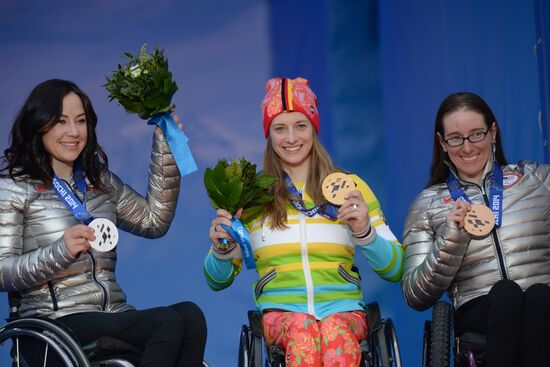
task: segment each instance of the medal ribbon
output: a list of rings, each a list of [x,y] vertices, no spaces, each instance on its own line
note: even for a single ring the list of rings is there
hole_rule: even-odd
[[[239,243],[243,257],[243,260],[245,264],[247,269],[255,269],[256,267],[252,248],[249,234],[246,228],[242,222],[239,218],[233,217],[231,220],[232,225],[231,227],[221,224],[228,234]]]
[[[305,203],[301,200],[289,199],[292,206],[301,212],[308,217],[312,217],[317,214],[321,215],[329,219],[336,219],[338,214],[338,208],[332,204],[328,203],[317,205],[311,208],[306,208]],[[291,196],[296,197],[301,197],[300,193],[293,183],[289,175],[285,172],[284,179],[285,187],[287,191]]]
[[[493,164],[493,169],[490,181],[490,206],[495,218],[495,226],[500,228],[502,217],[502,209],[503,187],[503,174],[502,170],[495,160]],[[463,200],[472,203],[460,186],[459,182],[453,174],[449,173],[447,182],[449,191],[454,201]]]
[[[191,152],[187,143],[189,140],[187,136],[178,128],[177,124],[170,115],[169,113],[165,112],[163,113],[156,114],[148,121],[148,125],[156,125],[160,127],[164,133],[167,142],[171,150],[173,156],[175,160],[181,176],[184,176],[197,170],[197,167]]]
[[[85,224],[89,224],[94,218],[87,210],[85,206],[87,185],[85,179],[84,173],[79,165],[75,165],[73,173],[73,177],[77,186],[84,196],[82,201],[75,195],[67,184],[54,173],[53,172],[52,187],[59,198],[77,219],[84,222]]]

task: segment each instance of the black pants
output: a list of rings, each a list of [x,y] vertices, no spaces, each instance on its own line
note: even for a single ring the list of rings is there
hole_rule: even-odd
[[[130,343],[143,350],[139,366],[156,366],[179,367],[183,366],[198,367],[202,365],[207,333],[205,317],[198,306],[190,302],[183,302],[174,305],[143,310],[118,313],[90,312],[71,315],[63,317],[57,320],[72,330],[82,345],[86,344],[102,336],[110,336]]]
[[[485,334],[487,338],[486,363],[487,367],[527,366],[531,367],[550,366],[550,287],[543,284],[534,284],[524,292],[517,283],[509,280],[501,280],[494,285],[486,296],[479,297],[461,306],[455,313],[455,335],[459,336],[467,332],[474,332]]]

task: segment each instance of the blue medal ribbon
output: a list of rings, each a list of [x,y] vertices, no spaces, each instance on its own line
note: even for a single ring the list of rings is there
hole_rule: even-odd
[[[239,243],[243,257],[243,260],[245,264],[247,269],[255,269],[256,267],[252,248],[249,234],[246,228],[242,222],[239,218],[233,217],[231,220],[231,227],[221,224],[228,234]]]
[[[75,183],[84,196],[82,202],[72,191],[67,184],[54,173],[53,172],[52,187],[59,198],[79,221],[89,224],[94,218],[87,210],[85,206],[87,185],[85,179],[84,173],[79,165],[75,165],[73,173],[73,176]]]
[[[490,206],[495,218],[495,226],[500,228],[502,217],[503,182],[503,173],[501,168],[496,161],[493,164],[492,174],[490,180]],[[454,201],[463,200],[472,203],[466,194],[462,189],[456,177],[450,172],[447,181],[448,189]]]
[[[187,136],[178,128],[177,124],[167,111],[162,113],[156,114],[148,121],[148,125],[154,125],[158,126],[162,129],[177,165],[181,176],[184,176],[197,170],[197,167],[191,152],[187,143],[189,140]]]
[[[317,205],[311,208],[307,208],[302,200],[296,200],[289,197],[289,200],[293,207],[301,212],[308,217],[312,217],[317,214],[321,215],[329,219],[333,220],[337,218],[338,212],[338,208],[332,204],[328,203]],[[289,175],[285,171],[284,180],[285,188],[289,194],[293,197],[301,197],[300,191],[296,188]]]

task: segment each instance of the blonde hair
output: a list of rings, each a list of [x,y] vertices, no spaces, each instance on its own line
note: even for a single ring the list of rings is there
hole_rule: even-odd
[[[270,138],[268,136],[266,147],[264,152],[263,167],[265,173],[280,178],[270,190],[274,197],[272,202],[266,204],[263,216],[263,220],[268,219],[271,223],[271,228],[281,229],[286,228],[287,214],[287,208],[289,196],[284,183],[284,173],[282,162],[280,158],[275,151]],[[321,204],[325,202],[322,192],[322,182],[326,176],[331,173],[339,170],[333,163],[328,153],[322,145],[318,138],[317,134],[313,132],[313,142],[310,153],[310,170],[307,177],[306,186],[306,191],[316,204]]]

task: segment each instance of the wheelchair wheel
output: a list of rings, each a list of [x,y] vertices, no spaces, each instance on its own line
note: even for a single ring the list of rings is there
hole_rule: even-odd
[[[400,367],[402,366],[396,331],[392,320],[388,318],[381,321],[381,327],[376,330],[373,335],[374,339],[373,341],[374,345],[374,353],[372,365],[378,367]]]
[[[429,351],[426,361],[428,367],[446,367],[450,366],[450,305],[446,302],[438,302],[433,306],[432,313],[432,321],[429,327],[429,335],[427,347]]]
[[[240,367],[249,367],[250,355],[250,347],[249,328],[244,324],[241,329],[239,344],[238,365]]]
[[[400,355],[400,351],[397,337],[397,333],[393,321],[389,318],[385,321],[387,333],[389,337],[390,359],[391,365],[389,366],[402,367],[402,364]]]
[[[428,367],[429,353],[430,340],[431,332],[431,320],[426,320],[424,326],[423,340],[422,359],[422,367]]]
[[[63,365],[67,367],[90,367],[90,363],[74,338],[62,328],[48,321],[39,319],[27,318],[26,319],[16,320],[9,323],[0,329],[0,343],[2,344],[10,338],[12,342],[11,354],[13,361],[13,366],[18,366],[30,367],[38,365],[43,366],[56,366]]]
[[[391,366],[390,361],[389,345],[387,341],[385,329],[385,325],[383,323],[380,328],[376,331],[375,335],[375,353],[379,362],[376,366],[387,367]]]

